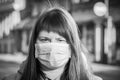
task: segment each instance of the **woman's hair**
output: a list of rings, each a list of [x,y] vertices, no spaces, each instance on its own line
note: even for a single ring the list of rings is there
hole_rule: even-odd
[[[49,32],[52,31],[57,33],[65,38],[70,45],[71,49],[71,57],[67,64],[66,65],[63,73],[60,80],[89,80],[89,76],[91,73],[84,53],[85,51],[81,42],[79,36],[80,35],[78,27],[70,14],[65,10],[61,8],[52,8],[48,10],[41,15],[40,16],[36,23],[36,24],[33,30],[30,42],[29,49],[29,55],[27,61],[27,63],[24,69],[24,71],[22,75],[21,80],[44,80],[45,76],[41,69],[41,65],[39,61],[35,58],[35,46],[34,46],[36,42],[38,36],[40,32],[44,30]]]

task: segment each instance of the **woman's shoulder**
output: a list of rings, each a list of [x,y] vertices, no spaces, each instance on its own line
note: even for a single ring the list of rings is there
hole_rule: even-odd
[[[12,74],[4,77],[2,80],[20,80],[20,74],[16,73],[14,74]]]
[[[95,75],[92,77],[92,80],[104,80],[100,77]]]

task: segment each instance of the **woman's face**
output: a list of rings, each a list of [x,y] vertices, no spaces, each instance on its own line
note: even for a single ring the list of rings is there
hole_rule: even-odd
[[[65,66],[71,56],[71,52],[69,51],[71,51],[69,45],[64,37],[60,36],[58,33],[52,32],[42,31],[40,32],[35,45],[36,50],[35,51],[35,55],[37,55],[36,59],[37,58],[39,60],[46,70],[50,70],[55,69],[59,67]]]

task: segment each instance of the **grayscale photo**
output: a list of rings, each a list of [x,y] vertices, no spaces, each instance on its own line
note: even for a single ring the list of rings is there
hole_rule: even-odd
[[[0,80],[120,80],[120,0],[0,0]]]

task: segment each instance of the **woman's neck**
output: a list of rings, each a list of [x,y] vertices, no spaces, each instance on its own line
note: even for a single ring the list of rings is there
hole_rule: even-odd
[[[60,68],[54,70],[44,71],[43,71],[46,75],[46,77],[50,78],[52,80],[60,80],[60,77],[64,70],[64,67],[60,67]]]

